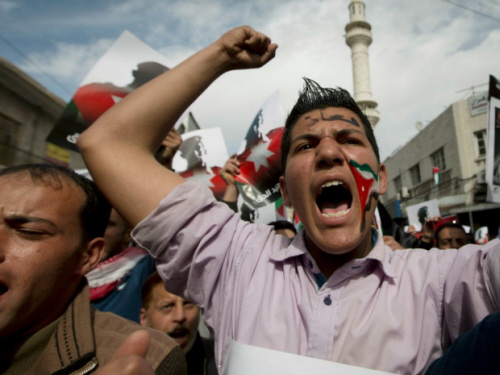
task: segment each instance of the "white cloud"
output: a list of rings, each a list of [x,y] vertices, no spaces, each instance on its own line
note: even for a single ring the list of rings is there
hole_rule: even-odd
[[[8,13],[13,9],[17,7],[19,5],[12,1],[0,1],[0,13]]]
[[[306,76],[316,80],[323,86],[341,86],[352,92],[352,73],[350,51],[344,40],[344,28],[349,20],[348,9],[349,0],[324,1],[320,0],[233,1],[209,0],[184,1],[178,0],[161,1],[155,0],[134,1],[130,0],[100,7],[105,9],[81,8],[64,18],[53,14],[38,14],[32,19],[40,25],[51,24],[56,32],[46,39],[56,43],[41,46],[28,55],[55,78],[70,79],[74,88],[111,43],[112,35],[117,37],[125,28],[162,53],[172,67],[235,26],[246,24],[266,33],[279,45],[276,59],[265,67],[256,71],[231,72],[223,76],[198,99],[191,109],[202,127],[221,126],[231,153],[237,149],[257,111],[269,95],[276,90],[280,91],[284,110],[288,112],[303,84],[301,77]],[[396,0],[373,1],[365,0],[367,20],[371,23],[374,42],[369,48],[373,99],[378,102],[381,118],[376,130],[383,158],[416,133],[415,123],[431,121],[453,102],[463,98],[464,94],[456,91],[487,82],[489,74],[500,76],[500,67],[496,61],[500,44],[498,23],[445,1],[423,0],[416,2],[403,2]]]

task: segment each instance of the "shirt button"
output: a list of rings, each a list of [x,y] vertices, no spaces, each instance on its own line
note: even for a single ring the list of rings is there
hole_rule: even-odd
[[[325,305],[329,306],[333,303],[332,302],[330,295],[329,294],[326,298],[325,296],[324,303]]]

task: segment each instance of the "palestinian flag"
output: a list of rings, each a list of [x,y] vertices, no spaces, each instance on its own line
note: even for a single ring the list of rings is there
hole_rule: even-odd
[[[361,214],[363,218],[365,210],[369,210],[371,206],[370,200],[372,196],[378,197],[379,189],[379,176],[371,168],[368,164],[359,164],[353,160],[350,160],[349,166],[355,178],[356,183],[360,200],[361,208]]]
[[[432,167],[433,176],[435,184],[435,185],[439,185],[441,182],[441,172],[440,168],[436,167]]]
[[[141,41],[128,31],[124,31],[120,36],[92,68],[86,76],[50,132],[46,139],[47,142],[72,151],[79,152],[75,144],[77,137],[106,111],[135,89],[169,69],[164,65],[165,58],[152,48]]]

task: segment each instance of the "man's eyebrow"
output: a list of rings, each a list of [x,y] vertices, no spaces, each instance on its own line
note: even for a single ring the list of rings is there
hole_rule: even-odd
[[[295,138],[291,140],[291,144],[295,143],[297,141],[305,139],[307,140],[311,139],[315,139],[320,138],[318,135],[310,133],[308,133],[300,135]]]
[[[355,129],[342,129],[335,133],[338,134],[344,135],[347,134],[356,133],[361,135],[366,136],[361,130]]]
[[[353,133],[361,135],[366,137],[365,133],[358,129],[353,128],[350,128],[346,129],[342,129],[334,132],[335,136],[342,135],[348,135]],[[302,140],[309,140],[321,138],[321,135],[316,134],[312,133],[308,133],[297,136],[296,138],[295,138],[291,140],[291,145],[292,144],[297,141]]]
[[[13,214],[15,215],[8,215],[5,220],[10,223],[15,223],[19,225],[21,224],[30,223],[43,223],[48,224],[53,227],[57,228],[56,224],[51,221],[47,219],[42,218],[33,216],[28,216]]]

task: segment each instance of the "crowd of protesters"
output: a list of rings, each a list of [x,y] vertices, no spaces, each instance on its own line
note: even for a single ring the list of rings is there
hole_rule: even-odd
[[[170,163],[182,140],[172,129],[179,116],[221,74],[237,69],[260,68],[272,60],[278,47],[266,36],[246,26],[231,30],[209,46],[130,94],[97,120],[77,141],[95,184],[61,167],[43,166],[14,167],[0,172],[0,232],[3,244],[0,254],[0,320],[1,372],[7,374],[73,373],[79,370],[99,374],[225,374],[231,341],[324,360],[398,374],[494,374],[500,372],[500,241],[493,240],[483,245],[471,245],[461,224],[452,222],[436,226],[437,218],[426,220],[419,236],[390,225],[382,226],[383,238],[373,226],[379,196],[386,191],[387,176],[370,123],[346,90],[324,88],[308,78],[287,120],[282,142],[282,175],[279,180],[283,201],[300,216],[302,230],[283,220],[259,225],[241,219],[236,206],[238,192],[233,179],[240,169],[233,154],[219,174],[228,185],[223,201],[217,201],[207,187],[180,177]],[[208,328],[208,338],[199,333],[201,317]]]

